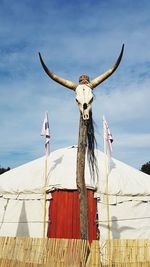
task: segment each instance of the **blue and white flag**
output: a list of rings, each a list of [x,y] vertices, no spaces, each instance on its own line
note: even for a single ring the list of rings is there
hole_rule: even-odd
[[[46,157],[48,157],[50,153],[50,134],[49,123],[48,116],[48,112],[45,112],[45,117],[44,119],[42,128],[41,132],[41,136],[44,136],[45,138],[45,149]]]

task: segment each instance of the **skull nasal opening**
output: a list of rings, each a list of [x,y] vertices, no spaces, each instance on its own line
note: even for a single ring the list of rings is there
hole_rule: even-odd
[[[84,110],[87,109],[87,104],[85,103],[84,102],[83,107]]]

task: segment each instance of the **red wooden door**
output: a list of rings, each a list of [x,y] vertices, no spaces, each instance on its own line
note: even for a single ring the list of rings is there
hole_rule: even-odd
[[[73,191],[57,190],[59,191],[54,191],[52,194],[52,200],[50,201],[49,214],[49,219],[48,232],[47,236],[50,238],[58,238],[79,239],[80,237],[80,228],[79,209],[78,191]],[[96,217],[96,199],[94,199],[94,193],[92,190],[88,190],[88,215],[89,237],[89,241],[96,240],[96,221],[95,223]]]

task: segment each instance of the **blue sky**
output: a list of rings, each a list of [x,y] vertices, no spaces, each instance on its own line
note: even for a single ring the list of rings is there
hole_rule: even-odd
[[[94,78],[110,68],[117,58],[120,52],[122,44],[126,44],[122,61],[118,69],[113,75],[94,90],[95,98],[93,104],[93,115],[96,126],[96,135],[98,146],[103,151],[102,117],[104,113],[114,138],[113,147],[113,157],[139,169],[142,164],[150,160],[150,127],[149,118],[150,110],[149,106],[150,90],[150,1],[114,0],[109,1],[94,0],[73,1],[45,0],[41,1],[29,0],[0,0],[0,88],[0,120],[1,124],[0,139],[0,166],[13,168],[44,155],[44,141],[40,134],[45,111],[48,111],[51,134],[51,150],[77,144],[78,137],[79,115],[78,105],[76,105],[74,92],[63,87],[50,80],[43,71],[38,58],[38,52],[40,51],[45,62],[52,71],[65,78],[77,82],[80,75],[85,73]]]

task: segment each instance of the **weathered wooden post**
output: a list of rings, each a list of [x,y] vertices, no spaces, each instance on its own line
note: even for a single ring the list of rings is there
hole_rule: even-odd
[[[76,175],[76,180],[79,197],[80,209],[80,231],[81,239],[88,239],[88,206],[87,189],[85,183],[84,170],[85,172],[85,159],[87,144],[87,139],[86,141],[87,135],[87,127],[85,122],[81,114],[80,118],[79,133],[78,143],[77,156]]]
[[[48,76],[55,81],[60,84],[70,89],[75,91],[76,95],[76,100],[78,104],[80,111],[79,139],[78,140],[77,160],[76,179],[77,189],[79,194],[80,214],[80,233],[81,239],[88,239],[88,206],[87,191],[85,181],[85,159],[87,147],[88,127],[90,120],[92,120],[92,109],[91,105],[93,101],[93,94],[92,90],[96,87],[111,75],[116,70],[120,63],[123,55],[124,45],[123,45],[119,56],[115,64],[111,68],[101,75],[91,81],[87,75],[82,75],[79,80],[79,84],[74,83],[68,80],[63,79],[52,72],[48,69],[43,60],[40,53],[39,54],[40,60],[43,67]],[[91,152],[94,153],[94,151]]]

